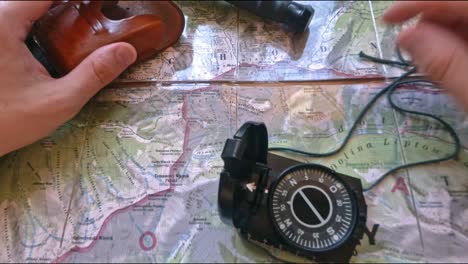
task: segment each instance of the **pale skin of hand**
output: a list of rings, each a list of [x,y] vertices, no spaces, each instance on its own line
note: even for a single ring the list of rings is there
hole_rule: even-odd
[[[411,55],[413,62],[417,67],[419,71],[426,75],[433,81],[440,83],[440,86],[445,89],[454,96],[457,101],[468,111],[468,1],[401,1],[392,5],[384,14],[383,21],[390,24],[399,24],[419,15],[421,15],[419,22],[413,27],[406,29],[401,32],[397,41],[400,48],[406,51]]]
[[[136,59],[136,50],[128,43],[117,43],[98,49],[69,74],[61,79],[52,79],[31,54],[24,43],[25,38],[31,27],[31,23],[46,13],[52,1],[0,1],[0,122],[1,126],[0,133],[0,156],[30,144],[52,133],[55,129],[78,113],[85,103],[101,89],[115,78]],[[442,87],[454,95],[457,100],[468,110],[468,44],[468,2],[432,2],[413,1],[396,3],[384,14],[384,21],[388,23],[401,23],[421,13],[423,18],[415,27],[404,30],[400,35],[398,41],[399,46],[409,52],[418,69],[434,81],[440,82]]]
[[[10,152],[35,142],[44,137],[48,136],[62,124],[75,116],[91,97],[117,77],[124,70],[135,61],[137,56],[135,48],[127,43],[115,43],[96,50],[69,74],[63,78],[57,79],[50,77],[46,70],[32,55],[24,43],[26,37],[31,28],[32,23],[46,13],[53,1],[0,1],[0,141],[0,157]]]

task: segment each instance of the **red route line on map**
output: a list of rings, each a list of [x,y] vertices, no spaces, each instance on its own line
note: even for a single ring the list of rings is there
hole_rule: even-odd
[[[178,163],[184,159],[186,154],[186,150],[188,146],[190,130],[189,122],[187,120],[187,110],[188,108],[185,96],[182,108],[182,118],[186,123],[184,135],[183,151],[181,155],[175,162],[171,167],[169,180],[170,186],[168,189],[151,194],[147,195],[138,201],[132,204],[125,207],[119,209],[113,212],[105,219],[98,232],[96,236],[97,237],[101,236],[104,231],[106,227],[115,215],[122,213],[127,212],[134,208],[135,206],[140,205],[148,201],[149,196],[163,195],[174,191],[174,180],[176,167],[178,166]],[[53,263],[60,263],[67,259],[71,254],[76,253],[85,253],[90,251],[96,244],[97,240],[93,240],[88,246],[84,247],[75,246],[62,255],[56,259]]]
[[[113,212],[105,219],[98,232],[96,237],[99,237],[104,231],[106,227],[115,215],[122,213],[128,212],[136,206],[143,204],[148,201],[149,196],[154,196],[163,195],[174,191],[174,183],[173,179],[175,175],[175,168],[179,162],[185,158],[186,152],[188,145],[190,129],[189,123],[187,120],[187,103],[184,97],[184,101],[182,109],[182,119],[186,121],[186,125],[184,134],[183,153],[170,169],[170,186],[168,189],[151,194],[147,195],[138,201],[125,207],[119,209]],[[88,246],[84,247],[75,246],[56,259],[53,263],[58,263],[62,262],[69,257],[72,253],[85,253],[90,251],[95,245],[98,241],[94,239]],[[376,77],[384,77],[381,75],[366,75],[362,76],[349,74],[341,72],[331,68],[323,68],[325,69],[309,71],[312,72],[317,72],[322,70],[326,70],[334,73],[339,76],[349,77],[352,79],[364,79]],[[234,68],[215,77],[211,80],[216,80],[220,78],[224,75],[231,72],[238,67],[234,67]],[[196,90],[204,90],[208,88],[206,88],[193,89]],[[255,65],[257,67],[264,68],[263,66]],[[296,68],[304,69],[305,68],[294,66]],[[271,65],[267,65],[274,67],[277,63]]]

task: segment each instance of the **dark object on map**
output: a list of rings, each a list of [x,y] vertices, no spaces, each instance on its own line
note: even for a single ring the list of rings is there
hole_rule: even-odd
[[[261,17],[285,24],[292,30],[296,32],[302,32],[306,31],[311,21],[314,14],[314,9],[310,6],[291,1],[261,1],[263,0],[255,1],[236,1],[226,1],[240,8],[245,9]]]
[[[140,15],[134,15],[129,12],[130,8],[123,9],[117,5],[118,1],[65,1],[54,4],[45,16],[35,23],[27,43],[34,54],[38,54],[37,50],[41,50],[42,56],[38,56],[39,60],[43,62],[50,72],[56,72],[60,75],[64,75],[74,68],[93,51],[105,45],[121,41],[130,43],[136,48],[138,55],[137,62],[147,59],[173,45],[180,37],[184,28],[185,20],[182,11],[171,1],[153,1],[144,4],[152,8],[142,8],[138,6],[142,1],[121,1],[122,2],[132,2],[133,9],[141,8],[139,11],[149,11]]]
[[[220,175],[218,198],[218,207],[223,222],[234,225],[243,237],[264,247],[284,250],[320,262],[347,262],[355,252],[355,248],[363,236],[367,217],[367,209],[360,180],[349,176],[343,175],[321,165],[300,162],[276,155],[268,151],[268,138],[266,126],[262,123],[246,122],[236,133],[233,139],[227,139],[221,156],[224,162],[224,168]]]

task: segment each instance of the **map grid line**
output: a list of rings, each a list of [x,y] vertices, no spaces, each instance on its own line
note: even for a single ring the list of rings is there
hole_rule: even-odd
[[[414,209],[417,226],[418,230],[419,237],[421,244],[423,253],[424,255],[424,244],[420,222],[419,215],[416,205],[415,199],[411,182],[409,168],[404,169],[410,191],[411,197],[411,201]],[[398,141],[400,148],[402,157],[404,164],[407,164],[407,160],[404,148],[402,142],[402,133],[401,135],[398,122],[398,118],[396,110],[392,107],[392,111],[397,131]],[[368,0],[371,13],[374,29],[377,41],[377,45],[379,53],[380,58],[384,60],[380,42],[379,33],[377,29],[376,21],[373,9],[373,5],[371,0]],[[386,67],[386,65],[382,65],[386,77],[388,74]]]

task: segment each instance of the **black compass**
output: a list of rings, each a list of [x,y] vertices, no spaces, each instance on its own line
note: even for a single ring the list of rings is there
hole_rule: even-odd
[[[359,179],[341,174],[321,165],[301,162],[277,155],[268,151],[268,139],[266,127],[263,123],[246,122],[237,132],[232,139],[227,140],[222,153],[224,168],[220,175],[218,198],[218,208],[224,222],[235,226],[243,237],[268,249],[274,248],[283,250],[321,262],[347,262],[355,252],[355,248],[364,234],[367,212],[367,208],[363,195],[362,187]]]
[[[356,220],[356,202],[345,183],[331,171],[326,168],[317,165],[303,164],[291,168],[283,172],[276,184],[272,186],[269,206],[275,228],[282,238],[290,244],[309,251],[320,252],[335,248],[348,239]]]

